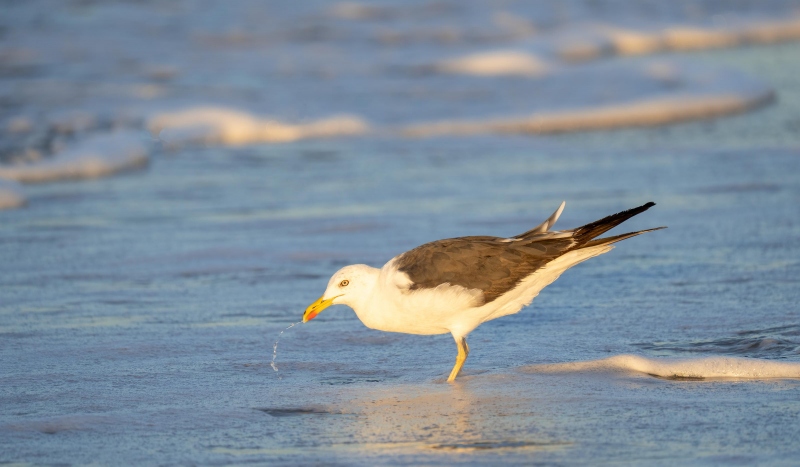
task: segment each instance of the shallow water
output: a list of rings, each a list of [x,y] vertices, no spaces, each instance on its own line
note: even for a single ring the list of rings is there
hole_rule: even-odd
[[[723,380],[658,377],[635,371],[531,371],[531,365],[585,362],[629,353],[652,359],[741,357],[800,364],[800,213],[799,48],[791,43],[692,53],[688,58],[715,71],[725,66],[769,84],[776,94],[775,103],[755,111],[725,118],[660,127],[542,136],[507,135],[443,136],[419,140],[381,131],[355,137],[233,147],[186,145],[167,151],[153,142],[148,169],[111,178],[24,186],[28,206],[0,214],[0,461],[36,463],[294,464],[457,463],[748,463],[793,464],[800,455],[800,380],[779,378]],[[282,334],[277,354],[278,374],[270,366],[274,341],[324,289],[330,274],[346,263],[378,265],[401,252],[432,239],[471,234],[510,235],[527,230],[547,217],[563,199],[568,204],[556,227],[570,228],[653,199],[657,206],[625,224],[624,231],[666,225],[670,228],[622,242],[614,251],[569,270],[521,313],[482,325],[468,337],[472,354],[455,385],[443,383],[456,357],[452,337],[391,334],[366,329],[348,308],[334,307]],[[408,44],[381,55],[381,23],[360,23],[352,28],[299,29],[303,34],[268,37],[287,70],[266,76],[284,91],[259,95],[261,64],[241,65],[236,55],[259,35],[233,29],[226,13],[181,11],[195,20],[186,24],[166,15],[156,28],[198,28],[194,37],[226,50],[229,73],[187,56],[165,100],[240,105],[256,92],[277,116],[314,119],[346,110],[388,126],[456,117],[493,117],[492,111],[530,110],[510,94],[496,101],[505,78],[455,77],[452,94],[415,109],[414,104],[448,85],[435,76],[409,90],[409,76],[374,78],[367,63],[425,63],[521,39],[492,37],[493,27],[468,29],[453,43],[423,35],[446,16],[396,7],[402,14],[390,32],[405,32]],[[364,76],[343,89],[310,86],[325,70],[294,69],[293,52],[324,58],[329,51],[314,34],[359,52],[344,55]],[[61,69],[82,90],[92,75],[117,77],[120,87],[139,83],[98,58],[61,68],[56,64],[20,69],[50,80]],[[43,29],[97,25],[140,8],[121,3],[111,9],[77,7],[78,16],[27,19]],[[37,122],[61,104],[24,93],[13,100]],[[660,11],[626,11],[625,18],[682,22],[692,13],[666,7]],[[613,12],[576,3],[564,23],[592,14],[609,21]],[[321,7],[307,5],[281,14],[313,24]],[[604,99],[600,87],[568,94],[577,105]],[[122,40],[118,47],[172,60],[176,50],[141,50]],[[466,25],[480,24],[480,11],[447,10]],[[748,14],[791,10],[792,3],[753,5]],[[370,101],[373,88],[398,90],[389,100]],[[92,110],[101,98],[88,92],[75,98]],[[492,91],[483,104],[471,100],[475,89]],[[619,92],[635,95],[653,91],[643,84]],[[551,109],[559,99],[551,93],[540,106]],[[103,91],[122,102],[129,98],[117,89]],[[60,96],[64,80],[46,88]],[[431,27],[414,33],[414,22]],[[666,53],[659,59],[687,59]]]

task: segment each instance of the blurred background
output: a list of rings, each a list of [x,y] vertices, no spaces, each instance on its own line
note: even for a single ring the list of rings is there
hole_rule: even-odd
[[[680,52],[792,42],[800,37],[800,22],[796,2],[635,2],[631,4],[612,2],[394,2],[359,3],[238,1],[224,4],[196,1],[140,2],[35,2],[4,3],[0,60],[3,132],[0,177],[24,183],[99,176],[143,166],[154,154],[191,145],[250,145],[358,135],[396,138],[488,134],[541,134],[665,124],[744,112],[770,103],[775,97],[774,83],[761,73]],[[148,143],[147,132],[158,144]]]
[[[628,352],[651,357],[736,356],[800,362],[800,160],[800,4],[796,1],[377,1],[26,1],[0,2],[0,406],[0,462],[200,463],[259,462],[409,463],[510,461],[589,462],[601,461],[788,462],[797,458],[800,412],[797,383],[742,384],[546,380],[514,371],[522,364],[584,360]],[[665,225],[670,229],[627,241],[610,254],[569,271],[521,313],[483,326],[469,337],[472,352],[456,403],[441,380],[453,363],[451,337],[407,336],[368,331],[346,308],[328,310],[311,324],[286,331],[277,355],[278,374],[269,366],[274,340],[323,291],[330,275],[343,265],[362,262],[378,267],[394,256],[429,240],[462,235],[514,235],[544,220],[564,199],[568,204],[556,228],[571,228],[652,200],[659,205],[626,224],[625,231]],[[442,396],[420,402],[419,394]]]

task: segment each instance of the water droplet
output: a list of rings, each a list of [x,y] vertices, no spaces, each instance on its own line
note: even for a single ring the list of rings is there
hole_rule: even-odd
[[[277,350],[278,344],[281,337],[284,332],[289,329],[296,325],[301,323],[303,321],[299,321],[290,325],[279,333],[278,337],[275,342],[273,348],[273,355],[272,360],[270,365],[275,372],[278,372],[278,368],[276,364]]]

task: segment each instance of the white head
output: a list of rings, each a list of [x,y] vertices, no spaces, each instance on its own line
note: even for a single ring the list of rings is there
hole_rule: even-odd
[[[335,304],[343,304],[355,309],[369,298],[375,285],[380,270],[363,264],[357,264],[344,267],[335,273],[331,278],[323,295],[306,309],[303,318],[303,322],[308,322],[328,306]]]

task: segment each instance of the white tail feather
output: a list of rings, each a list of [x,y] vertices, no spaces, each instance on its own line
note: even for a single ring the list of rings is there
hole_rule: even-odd
[[[526,233],[529,233],[527,234],[543,233],[547,232],[555,223],[561,214],[565,206],[565,201],[563,200],[558,209],[547,219],[542,223],[533,229]]]

